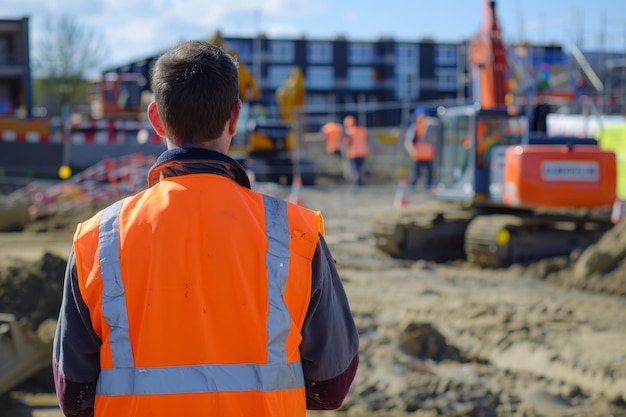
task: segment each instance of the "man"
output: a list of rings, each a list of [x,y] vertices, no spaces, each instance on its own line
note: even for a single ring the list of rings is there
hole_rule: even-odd
[[[354,185],[360,186],[364,185],[364,163],[369,153],[368,136],[368,132],[365,127],[357,125],[354,116],[349,115],[344,118],[343,124],[344,126],[344,140],[346,147],[346,155],[350,162]]]
[[[329,154],[336,155],[340,163],[343,178],[347,181],[351,181],[353,176],[349,160],[346,155],[346,144],[343,142],[344,138],[344,128],[342,123],[334,122],[330,121],[323,125],[320,129],[320,133],[324,141],[326,152]]]
[[[343,128],[341,124],[336,122],[328,122],[322,126],[320,130],[322,137],[324,141],[326,152],[329,154],[333,154],[337,155],[341,157],[341,139],[343,135]]]
[[[405,148],[413,161],[413,171],[409,183],[412,188],[416,187],[420,179],[422,171],[426,171],[426,177],[424,183],[424,189],[429,190],[433,184],[433,167],[435,154],[434,139],[432,136],[437,133],[432,128],[436,126],[436,119],[430,117],[424,109],[417,109],[415,122],[410,125],[406,133],[404,142]]]
[[[478,167],[489,167],[489,161],[490,151],[492,147],[504,143],[501,130],[497,119],[488,117],[485,117],[477,120],[477,130],[476,157]]]
[[[61,410],[68,416],[305,416],[307,409],[336,409],[341,405],[354,378],[358,362],[358,336],[343,286],[325,241],[322,214],[250,190],[245,170],[226,154],[237,127],[241,106],[236,62],[220,48],[204,42],[187,41],[166,52],[154,65],[151,81],[155,99],[148,107],[148,116],[157,133],[166,138],[168,150],[160,156],[148,175],[149,189],[115,203],[77,227],[67,269],[53,355],[54,378]]]

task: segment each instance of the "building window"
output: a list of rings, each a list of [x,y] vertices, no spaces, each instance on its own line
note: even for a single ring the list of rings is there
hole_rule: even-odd
[[[307,88],[320,89],[334,89],[334,71],[333,67],[313,66],[307,69],[306,80],[306,84]]]
[[[306,99],[306,105],[309,106],[325,110],[327,105],[329,104],[329,100],[327,95],[323,94],[307,94]]]
[[[269,58],[271,62],[278,63],[290,63],[294,62],[294,43],[290,41],[271,41],[269,44]]]
[[[410,100],[414,99],[419,98],[420,86],[420,80],[419,76],[417,72],[397,72],[395,78],[395,95],[397,99],[404,100]]]
[[[395,97],[401,100],[411,100],[419,97],[420,82],[419,71],[419,50],[417,45],[401,44],[396,46],[395,55]]]
[[[277,88],[281,86],[288,79],[291,74],[293,70],[293,66],[269,66],[268,69],[268,83],[271,88]]]
[[[9,50],[8,44],[9,44],[8,40],[4,37],[0,37],[0,64],[8,64],[10,63]]]
[[[437,82],[437,89],[440,91],[451,91],[456,90],[457,86],[457,74],[455,69],[451,68],[439,68],[435,70]]]
[[[331,42],[310,42],[307,46],[307,59],[309,63],[316,64],[327,64],[333,62],[333,46]]]
[[[253,62],[253,56],[252,43],[247,40],[240,40],[234,39],[236,40],[228,40],[229,44],[237,56],[240,62],[244,63],[249,64]]]
[[[372,44],[360,43],[349,44],[348,51],[348,62],[352,64],[372,64],[374,59],[374,50]]]
[[[374,69],[370,67],[355,67],[351,68],[348,68],[347,78],[348,88],[353,89],[369,89],[373,88],[375,84]]]
[[[436,52],[435,61],[436,65],[447,66],[456,66],[457,60],[457,51],[456,46],[450,45],[438,45],[436,48]]]
[[[395,54],[395,58],[396,66],[401,67],[415,68],[418,67],[419,61],[419,50],[417,45],[401,44],[396,45]]]

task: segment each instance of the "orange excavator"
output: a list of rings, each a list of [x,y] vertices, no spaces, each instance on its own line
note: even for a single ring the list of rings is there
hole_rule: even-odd
[[[616,159],[614,153],[601,150],[594,138],[548,137],[545,133],[529,132],[528,118],[518,108],[507,106],[506,53],[496,16],[495,1],[486,1],[483,25],[470,43],[469,62],[473,83],[474,101],[469,105],[438,108],[436,112],[440,121],[435,164],[435,199],[428,203],[400,208],[374,216],[372,228],[377,247],[395,257],[441,261],[464,259],[483,267],[505,267],[515,263],[525,263],[548,257],[567,255],[596,241],[611,227],[610,209],[616,198]]]

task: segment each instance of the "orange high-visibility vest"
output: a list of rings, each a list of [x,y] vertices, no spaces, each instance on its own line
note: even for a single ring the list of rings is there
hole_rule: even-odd
[[[367,157],[369,152],[368,143],[368,134],[366,128],[361,126],[350,126],[346,128],[346,135],[350,138],[347,142],[347,154],[348,158],[354,158]]]
[[[426,142],[424,138],[428,127],[428,117],[425,115],[420,115],[416,117],[415,130],[415,139],[410,154],[411,158],[418,161],[431,161],[434,159],[435,153],[434,145],[430,142]]]
[[[482,121],[478,121],[477,126],[476,150],[477,154],[477,165],[482,167],[484,159],[487,157],[487,154],[492,147],[497,144],[502,142],[501,132],[493,127],[489,128],[486,123]]]
[[[94,330],[102,341],[100,353],[101,369],[97,385],[94,416],[139,416],[168,417],[182,415],[249,416],[305,416],[306,406],[304,380],[299,350],[301,330],[310,301],[312,260],[319,238],[324,232],[322,214],[241,187],[228,178],[211,174],[192,174],[163,180],[145,191],[120,201],[78,226],[74,240],[79,289],[88,308]]]
[[[427,130],[428,124],[428,120],[426,115],[420,115],[416,117],[415,130],[416,136],[418,139],[423,138]]]
[[[324,137],[325,143],[326,153],[334,153],[340,151],[342,132],[343,129],[341,124],[334,122],[329,122],[322,126],[321,130]]]
[[[418,140],[414,145],[410,153],[411,158],[418,161],[433,161],[435,154],[434,150],[434,146],[430,143],[422,142]]]

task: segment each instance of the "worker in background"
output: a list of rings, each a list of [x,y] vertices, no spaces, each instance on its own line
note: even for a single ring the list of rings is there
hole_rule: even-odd
[[[413,161],[413,168],[411,177],[409,183],[412,188],[415,189],[421,177],[422,172],[425,171],[426,175],[424,182],[424,190],[429,191],[433,184],[433,176],[435,152],[435,142],[437,119],[429,116],[423,108],[416,111],[415,121],[409,127],[405,135],[404,142],[405,148]]]
[[[320,132],[324,141],[325,149],[328,154],[336,155],[340,161],[341,171],[344,180],[349,181],[352,179],[352,171],[349,160],[346,155],[346,145],[342,140],[344,136],[344,128],[341,123],[333,122],[328,122],[321,127]]]
[[[328,122],[321,127],[320,132],[324,141],[325,149],[328,154],[333,154],[341,157],[341,141],[343,134],[343,128],[341,124],[336,122]]]
[[[476,149],[477,154],[476,159],[478,167],[488,166],[489,162],[489,153],[492,147],[501,144],[505,143],[502,136],[503,133],[497,119],[486,117],[477,120],[477,133],[476,131],[477,139]]]
[[[242,104],[239,98],[237,64],[226,52],[207,42],[187,41],[166,52],[155,63],[151,81],[156,100],[148,105],[148,117],[157,134],[165,138],[168,146],[148,174],[149,189],[115,203],[78,225],[69,257],[53,353],[53,372],[60,410],[67,416],[154,416],[306,416],[306,409],[336,409],[341,405],[354,378],[358,363],[358,335],[342,283],[325,240],[322,214],[251,190],[245,170],[226,154],[238,124]]]
[[[354,117],[350,115],[345,117],[343,122],[344,128],[344,136],[343,140],[346,147],[346,155],[350,162],[351,172],[354,185],[360,186],[364,185],[364,163],[369,153],[368,136],[368,132],[366,128],[362,126],[358,126]]]

